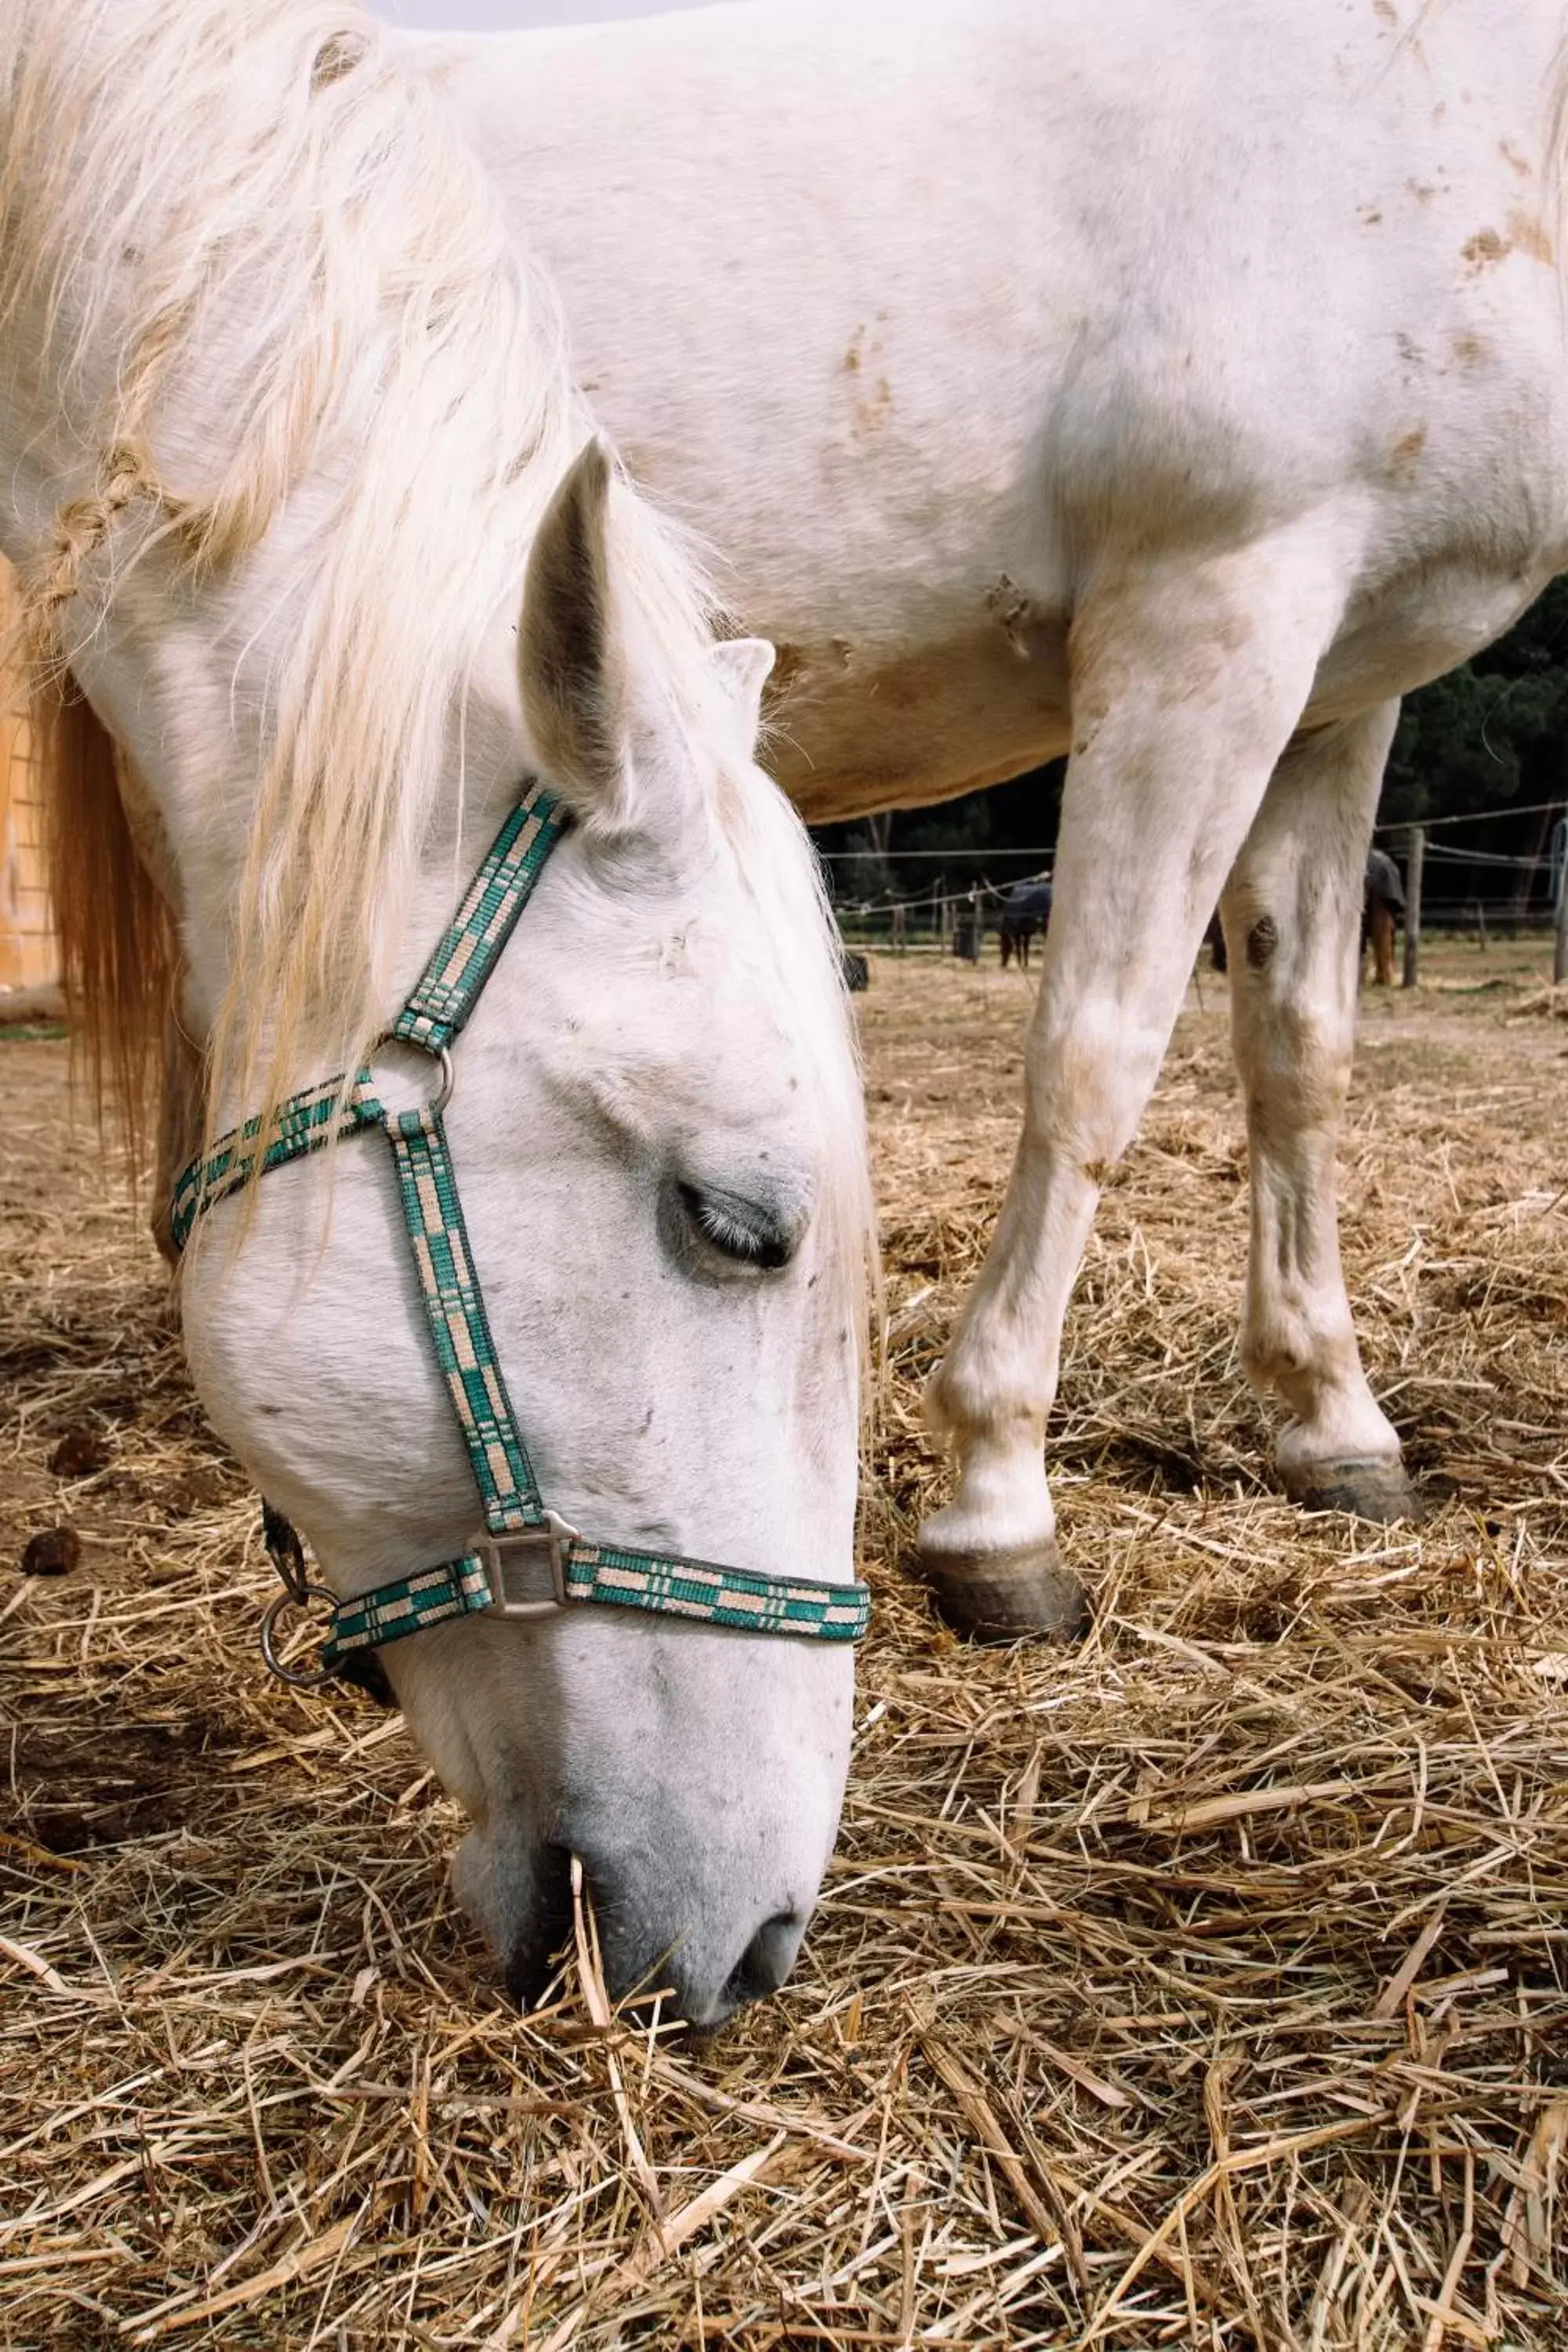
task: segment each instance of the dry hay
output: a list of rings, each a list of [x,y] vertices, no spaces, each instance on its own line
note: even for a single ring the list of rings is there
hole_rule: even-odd
[[[201,1428],[123,1203],[68,1160],[58,1045],[0,1045],[6,1119],[4,1570],[11,1808],[0,1850],[0,2339],[9,2346],[427,2347],[476,2345],[1541,2347],[1562,2344],[1568,2162],[1568,1205],[1561,1190],[1568,1065],[1555,1027],[1506,1028],[1509,995],[1372,1004],[1346,1163],[1346,1257],[1370,1361],[1421,1474],[1449,1497],[1420,1533],[1301,1519],[1268,1490],[1264,1419],[1237,1377],[1233,1330],[1245,1228],[1244,1162],[1215,998],[1186,1015],[1143,1140],[1112,1184],[1074,1306],[1055,1453],[1065,1537],[1099,1591],[1098,1627],[1084,1650],[975,1654],[954,1645],[891,1564],[940,1473],[918,1430],[917,1385],[981,1250],[1012,1144],[1023,983],[880,957],[865,1012],[891,1278],[893,1380],[867,1510],[867,1560],[879,1597],[842,1841],[807,1951],[788,1990],[707,2045],[605,2022],[586,1926],[546,2009],[510,2014],[445,1892],[441,1861],[458,1828],[394,1717],[289,1694],[262,1676],[252,1633],[268,1581],[244,1486]],[[54,1584],[9,1573],[26,1536],[68,1518],[84,1539],[84,1566]]]
[[[1568,984],[1548,982],[1540,988],[1521,994],[1516,1000],[1511,1012],[1514,1019],[1541,1018],[1568,1020]]]

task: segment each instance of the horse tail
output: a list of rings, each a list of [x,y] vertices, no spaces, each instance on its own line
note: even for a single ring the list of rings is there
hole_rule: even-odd
[[[121,790],[118,756],[112,740],[68,675],[36,687],[31,698],[32,741],[41,774],[47,866],[74,1051],[84,1054],[99,1126],[111,1109],[137,1160],[148,1131],[149,1090],[160,1055],[163,1024],[173,978],[174,945],[166,907],[138,851]]]

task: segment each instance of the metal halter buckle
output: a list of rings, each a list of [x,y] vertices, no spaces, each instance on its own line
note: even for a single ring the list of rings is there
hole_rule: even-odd
[[[500,1535],[485,1534],[476,1539],[471,1549],[484,1569],[490,1594],[489,1612],[509,1619],[528,1620],[552,1615],[570,1603],[566,1580],[567,1559],[573,1544],[581,1540],[578,1531],[554,1512],[547,1509],[540,1526]],[[508,1598],[504,1573],[509,1558],[517,1553],[534,1558],[542,1553],[547,1560],[553,1598],[515,1601]]]

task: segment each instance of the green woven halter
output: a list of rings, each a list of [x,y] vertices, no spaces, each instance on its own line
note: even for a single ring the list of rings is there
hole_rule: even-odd
[[[322,1148],[335,1137],[379,1127],[391,1143],[405,1226],[437,1362],[458,1420],[483,1507],[484,1531],[460,1557],[395,1580],[345,1602],[308,1583],[300,1541],[281,1514],[263,1506],[266,1545],[287,1588],[264,1620],[262,1646],[269,1666],[286,1679],[310,1684],[336,1672],[364,1682],[369,1653],[428,1627],[475,1612],[533,1619],[582,1601],[641,1610],[749,1632],[854,1643],[868,1628],[869,1596],[864,1584],[819,1585],[586,1540],[544,1505],[501,1373],[470,1252],[442,1117],[452,1082],[451,1049],[569,819],[542,784],[533,783],[505,823],[388,1036],[429,1055],[441,1073],[437,1099],[415,1111],[390,1112],[379,1102],[369,1069],[323,1081],[286,1099],[264,1139],[259,1118],[229,1132],[181,1174],[174,1196],[173,1238],[182,1249],[197,1218],[256,1175]],[[332,1615],[318,1673],[301,1674],[279,1661],[271,1636],[279,1609],[316,1595],[331,1601]]]

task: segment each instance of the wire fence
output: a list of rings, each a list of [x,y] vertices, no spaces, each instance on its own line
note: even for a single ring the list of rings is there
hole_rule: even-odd
[[[1559,962],[1568,959],[1568,803],[1561,800],[1439,818],[1421,825],[1382,824],[1375,835],[1401,866],[1405,889],[1406,970],[1415,979],[1422,929],[1475,936],[1483,946],[1490,938],[1557,930]],[[892,850],[882,856],[863,848],[822,853],[841,929],[849,946],[953,954],[975,961],[984,954],[987,938],[999,940],[1009,895],[1023,885],[1050,881],[1055,851],[1037,846]],[[1475,847],[1440,836],[1482,823],[1495,829],[1515,819],[1531,822],[1530,845],[1513,850]],[[879,864],[896,879],[880,890],[854,889],[853,883]],[[930,870],[931,881],[912,890],[906,876],[910,866]],[[1038,933],[1042,920],[1014,925],[1014,929]]]

